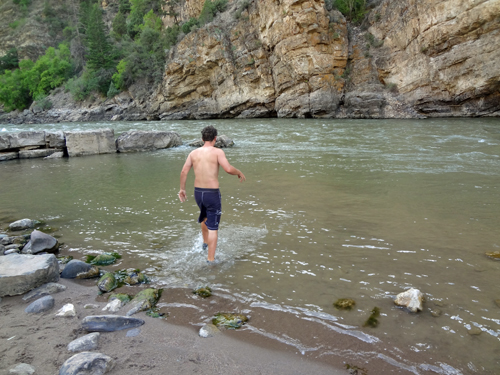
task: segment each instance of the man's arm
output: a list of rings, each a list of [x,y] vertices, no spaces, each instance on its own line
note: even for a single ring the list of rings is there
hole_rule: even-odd
[[[226,173],[233,175],[237,175],[238,179],[239,178],[240,182],[246,181],[246,179],[243,173],[239,170],[231,165],[228,161],[225,155],[224,151],[223,151],[219,149],[218,157],[218,161],[219,165],[223,168]]]
[[[192,162],[191,158],[191,154],[189,154],[183,167],[181,171],[180,178],[180,190],[178,194],[179,199],[183,202],[186,200],[186,182],[188,174],[193,165]]]

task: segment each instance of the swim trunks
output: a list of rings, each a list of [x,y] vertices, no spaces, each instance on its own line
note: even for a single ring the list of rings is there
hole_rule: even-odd
[[[219,225],[222,212],[221,211],[221,197],[220,190],[218,189],[201,188],[195,187],[194,195],[196,202],[200,209],[200,214],[198,220],[199,223],[203,222],[204,219],[207,218],[206,225],[209,230],[218,230]]]

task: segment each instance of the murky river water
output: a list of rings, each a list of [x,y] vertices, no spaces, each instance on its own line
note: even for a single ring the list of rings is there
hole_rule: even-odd
[[[246,329],[286,344],[303,353],[312,353],[317,357],[340,356],[369,365],[374,358],[392,364],[397,371],[420,374],[500,373],[500,306],[494,302],[500,298],[500,263],[487,258],[483,253],[500,250],[500,119],[380,120],[300,120],[260,119],[247,120],[29,125],[22,126],[0,125],[3,131],[113,128],[116,135],[128,129],[177,131],[185,142],[197,138],[202,127],[210,123],[235,140],[235,147],[225,151],[230,162],[245,173],[248,182],[240,184],[235,176],[221,175],[223,212],[217,256],[222,263],[210,269],[205,265],[194,197],[182,204],[178,201],[179,173],[190,148],[185,146],[147,153],[102,155],[55,160],[20,160],[0,163],[0,225],[25,217],[45,220],[65,244],[62,251],[78,257],[103,251],[116,251],[124,255],[119,267],[132,266],[143,269],[165,288],[211,285],[219,295],[238,304],[245,312],[263,317]],[[410,287],[419,288],[426,296],[423,313],[411,314],[393,305],[393,296]],[[349,312],[337,311],[331,304],[342,296],[355,299],[357,308]],[[362,327],[375,305],[381,309],[378,328]],[[206,316],[188,303],[181,306],[191,311],[191,322],[198,325]],[[362,343],[363,349],[336,345],[334,335]],[[187,186],[194,184],[192,171]]]

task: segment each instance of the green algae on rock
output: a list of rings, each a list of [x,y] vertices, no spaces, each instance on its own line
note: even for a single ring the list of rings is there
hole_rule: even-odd
[[[353,299],[347,298],[342,298],[340,299],[339,299],[332,305],[336,308],[342,310],[350,310],[355,306],[355,302]]]
[[[116,299],[120,300],[123,304],[125,304],[131,301],[132,297],[127,294],[121,293],[114,293],[109,296],[108,301],[110,301],[110,302]]]
[[[160,298],[162,293],[163,289],[148,288],[141,291],[134,297],[130,303],[131,308],[126,315],[129,316],[134,314],[140,311],[144,311],[153,309]]]
[[[207,287],[202,287],[195,290],[193,290],[193,294],[195,294],[203,298],[207,298],[211,296],[212,295],[212,291],[210,287],[206,286]]]
[[[95,265],[104,266],[114,264],[116,261],[116,259],[120,259],[121,255],[115,252],[113,253],[106,253],[100,254],[96,256],[91,255],[87,255],[87,257],[86,262]]]
[[[380,308],[376,307],[374,307],[371,312],[371,314],[364,324],[363,326],[377,327],[379,323],[378,319],[377,319],[380,315]]]
[[[78,279],[86,279],[98,277],[100,276],[100,270],[99,268],[95,266],[91,266],[87,271],[81,272],[77,274],[75,278]]]
[[[249,320],[245,315],[240,314],[228,313],[217,313],[212,320],[213,324],[218,327],[224,327],[228,329],[238,329]]]
[[[491,259],[496,260],[500,260],[500,251],[495,251],[493,252],[486,252],[485,255]]]
[[[115,277],[113,273],[109,272],[107,272],[100,278],[97,284],[98,287],[100,291],[104,293],[109,292],[117,288],[118,286],[118,282]]]

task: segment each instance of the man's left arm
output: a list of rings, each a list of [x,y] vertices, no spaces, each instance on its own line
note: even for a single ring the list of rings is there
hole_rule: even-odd
[[[233,175],[237,175],[238,179],[239,178],[240,182],[246,181],[246,179],[243,173],[239,170],[231,165],[227,159],[224,152],[221,150],[219,150],[218,158],[218,162],[221,167],[223,168],[226,173]]]

